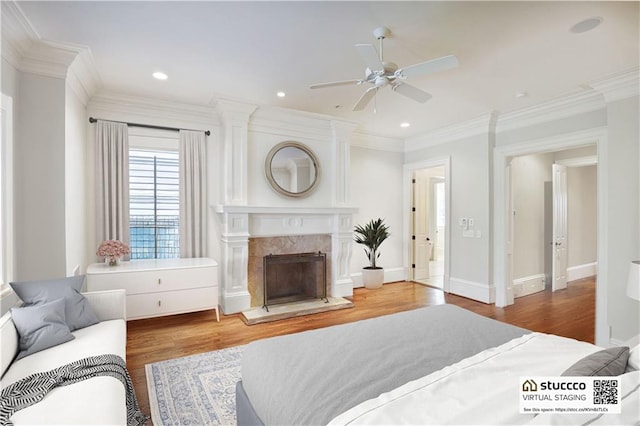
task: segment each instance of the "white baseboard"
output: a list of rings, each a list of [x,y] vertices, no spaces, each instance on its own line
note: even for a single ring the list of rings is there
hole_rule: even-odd
[[[397,267],[395,268],[384,268],[384,283],[388,283],[400,281],[405,281],[407,276],[405,268],[401,267]],[[353,283],[353,288],[358,288],[364,286],[362,279],[362,273],[358,272],[351,275]]]
[[[536,274],[531,276],[514,279],[512,285],[513,293],[515,298],[524,296],[542,291],[545,289],[545,280],[546,282],[545,274]]]
[[[352,279],[344,279],[332,284],[331,285],[330,293],[332,297],[348,297],[353,296],[354,283]]]
[[[567,268],[567,280],[568,282],[597,275],[597,262],[593,262]]]
[[[474,282],[453,277],[450,277],[449,284],[449,292],[461,296],[486,303],[495,303],[495,287],[487,284]]]
[[[251,297],[248,291],[243,292],[222,294],[221,298],[220,303],[221,308],[224,314],[240,313],[240,312],[248,310],[251,308]]]

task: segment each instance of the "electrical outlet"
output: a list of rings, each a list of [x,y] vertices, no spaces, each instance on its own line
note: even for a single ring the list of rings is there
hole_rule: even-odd
[[[473,230],[466,230],[462,232],[463,237],[470,238],[474,238],[475,233],[474,232]]]
[[[459,221],[459,226],[464,229],[467,229],[468,225],[468,219],[466,218],[460,218]]]
[[[468,221],[468,225],[469,227],[473,227],[474,225],[474,220],[473,218],[469,218]]]

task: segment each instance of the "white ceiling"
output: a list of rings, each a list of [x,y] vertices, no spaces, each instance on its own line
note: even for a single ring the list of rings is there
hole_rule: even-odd
[[[103,84],[103,90],[212,106],[221,97],[341,117],[361,124],[361,131],[378,135],[403,138],[496,111],[506,112],[583,90],[590,81],[639,66],[639,2],[629,2],[363,2],[193,2],[127,1],[39,2],[18,2],[41,38],[84,45],[91,49]],[[450,54],[456,55],[461,65],[455,69],[406,81],[434,95],[426,104],[419,104],[386,88],[377,96],[377,113],[373,111],[373,102],[363,112],[350,111],[366,86],[347,86],[310,90],[310,84],[364,77],[365,66],[353,47],[357,43],[377,44],[372,31],[383,24],[393,32],[385,41],[384,57],[401,67]],[[580,34],[570,33],[569,27],[589,17],[603,17],[603,23],[593,31]],[[156,81],[150,75],[159,69],[170,75],[167,81]],[[530,96],[515,98],[518,91],[527,91]],[[404,121],[412,123],[408,129],[398,127]],[[287,92],[284,98],[275,97],[278,91]]]

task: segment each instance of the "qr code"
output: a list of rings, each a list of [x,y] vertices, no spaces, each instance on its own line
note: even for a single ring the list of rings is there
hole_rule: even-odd
[[[618,380],[614,379],[609,379],[607,380],[594,380],[593,393],[593,404],[618,404]]]

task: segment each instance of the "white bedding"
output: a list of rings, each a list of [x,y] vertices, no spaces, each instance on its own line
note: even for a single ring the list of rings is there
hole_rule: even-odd
[[[331,421],[329,425],[344,425],[365,424],[369,425],[410,424],[458,424],[489,425],[506,424],[510,425],[525,424],[534,419],[534,414],[519,414],[519,382],[521,376],[558,376],[571,365],[580,359],[603,348],[591,344],[557,336],[538,333],[532,333],[512,340],[502,345],[486,350],[443,369],[401,386],[376,398],[364,402],[343,413]]]

